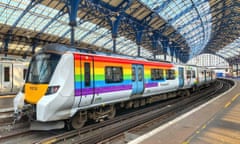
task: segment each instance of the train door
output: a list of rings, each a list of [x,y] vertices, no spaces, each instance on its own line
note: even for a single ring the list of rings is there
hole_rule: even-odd
[[[2,84],[2,88],[5,92],[6,90],[8,91],[12,90],[13,85],[12,82],[12,64],[8,63],[3,63],[2,66],[2,73],[1,71],[2,75],[1,84]]]
[[[204,82],[208,81],[207,80],[207,72],[208,71],[204,70]]]
[[[135,95],[143,93],[144,87],[144,70],[143,72],[144,68],[143,65],[133,64],[132,67],[132,95]]]
[[[179,88],[182,88],[184,85],[184,68],[183,67],[179,67],[178,69],[179,73]]]
[[[93,100],[94,96],[94,87],[93,80],[94,82],[93,69],[93,57],[84,55],[77,55],[74,57],[79,57],[77,58],[80,60],[76,60],[76,58],[75,59],[75,96],[80,96],[79,102],[78,106],[86,106],[91,104]]]

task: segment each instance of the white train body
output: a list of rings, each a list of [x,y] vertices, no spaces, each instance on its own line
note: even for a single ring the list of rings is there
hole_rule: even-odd
[[[25,84],[23,90],[18,94],[14,100],[15,113],[20,113],[30,105],[34,115],[34,121],[45,123],[47,122],[67,120],[70,119],[79,112],[88,112],[87,117],[97,117],[95,111],[101,107],[108,106],[112,109],[112,105],[117,104],[121,104],[127,107],[131,104],[132,100],[141,99],[141,104],[148,102],[147,98],[149,98],[153,95],[166,94],[166,93],[182,91],[194,87],[202,85],[213,80],[215,80],[205,73],[202,77],[200,70],[206,71],[206,69],[185,65],[179,65],[166,62],[160,62],[144,60],[139,60],[122,57],[113,57],[109,56],[76,52],[64,46],[58,45],[48,45],[39,53],[34,56],[30,64]],[[172,97],[169,94],[166,98]]]

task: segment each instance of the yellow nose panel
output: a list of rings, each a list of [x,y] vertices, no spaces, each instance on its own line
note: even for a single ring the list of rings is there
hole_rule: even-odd
[[[25,86],[25,100],[30,103],[33,104],[37,104],[37,102],[42,98],[40,97],[44,96],[47,90],[48,86],[48,84],[32,84],[26,83]]]

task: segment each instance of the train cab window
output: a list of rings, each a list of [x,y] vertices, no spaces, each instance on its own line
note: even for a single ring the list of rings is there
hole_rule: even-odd
[[[192,78],[196,78],[196,72],[194,71],[192,71]]]
[[[90,63],[84,63],[84,79],[85,87],[91,86],[90,85],[91,80],[90,73]]]
[[[175,70],[166,70],[166,78],[167,80],[171,80],[175,79]]]
[[[187,79],[190,79],[191,77],[191,71],[189,70],[186,71],[187,77]]]
[[[4,82],[9,82],[10,80],[10,67],[4,67]]]
[[[163,80],[164,78],[163,73],[163,69],[151,69],[151,80]]]
[[[108,66],[106,67],[105,68],[105,79],[106,83],[119,83],[123,81],[123,72],[122,67],[116,67]]]

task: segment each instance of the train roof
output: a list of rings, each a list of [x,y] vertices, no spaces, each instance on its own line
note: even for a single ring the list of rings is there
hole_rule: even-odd
[[[76,52],[92,54],[107,56],[117,57],[122,58],[126,58],[138,60],[143,60],[147,61],[160,62],[170,63],[172,62],[162,60],[148,59],[150,58],[139,57],[126,55],[118,54],[103,52],[96,51],[85,48],[77,48],[73,47],[60,44],[49,44],[45,46],[39,51],[42,52],[51,51],[63,53],[70,52]]]

